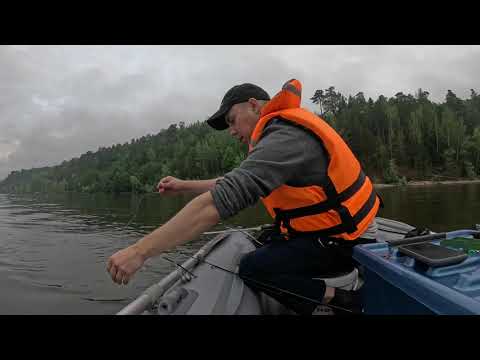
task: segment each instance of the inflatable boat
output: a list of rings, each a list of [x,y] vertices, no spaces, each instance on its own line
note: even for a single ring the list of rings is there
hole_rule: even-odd
[[[480,314],[480,255],[474,252],[467,253],[465,249],[440,246],[441,240],[461,238],[468,241],[474,241],[479,232],[475,230],[465,230],[447,233],[429,232],[415,235],[415,227],[398,221],[377,217],[378,233],[377,243],[355,246],[354,257],[360,265],[353,272],[332,278],[321,278],[329,286],[362,293],[365,314]],[[256,239],[250,231],[241,229],[233,229],[218,235],[208,242],[195,254],[159,282],[149,287],[136,299],[119,311],[119,315],[296,315],[288,309],[268,295],[252,291],[238,276],[238,265],[243,255],[256,249]],[[439,249],[413,252],[414,245],[430,244],[451,252],[436,259]],[[335,315],[335,310],[328,306],[319,305],[312,315]],[[429,263],[424,259],[430,259],[434,263]],[[414,236],[405,237],[413,232]]]
[[[249,289],[237,275],[239,261],[243,255],[256,249],[255,244],[255,238],[250,231],[238,229],[240,231],[232,231],[220,234],[215,237],[207,243],[194,255],[158,283],[151,286],[118,313],[120,315],[148,314],[153,315],[212,315],[216,314],[235,315],[292,314],[289,310],[272,298],[262,293],[258,294]],[[414,228],[406,224],[386,219],[377,218],[379,233],[379,241],[401,238],[403,234]],[[355,272],[342,277],[330,279],[330,283],[343,288],[355,287],[355,282],[359,280],[358,273]]]

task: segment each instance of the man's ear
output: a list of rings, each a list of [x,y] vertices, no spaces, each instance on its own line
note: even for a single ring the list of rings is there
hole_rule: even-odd
[[[253,110],[255,114],[259,115],[260,113],[260,105],[257,99],[254,98],[250,98],[248,101],[248,102],[252,107]]]

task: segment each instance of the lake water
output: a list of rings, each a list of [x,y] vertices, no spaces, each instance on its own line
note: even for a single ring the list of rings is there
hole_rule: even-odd
[[[189,201],[192,197],[166,197],[156,194],[142,196],[127,194],[114,195],[106,194],[44,194],[14,195],[0,194],[0,314],[114,314],[149,286],[173,270],[175,265],[161,258],[151,259],[127,286],[120,286],[113,283],[105,269],[106,261],[111,254],[131,244],[169,219]],[[378,189],[386,205],[378,215],[409,223],[414,226],[425,226],[435,231],[445,231],[469,227],[480,222],[480,184],[442,185]],[[270,219],[261,205],[242,212],[215,229],[223,229],[227,226],[253,226],[269,223]],[[189,257],[185,254],[194,254],[209,238],[203,237],[197,241],[180,247],[181,254],[174,250],[167,255],[181,264]]]

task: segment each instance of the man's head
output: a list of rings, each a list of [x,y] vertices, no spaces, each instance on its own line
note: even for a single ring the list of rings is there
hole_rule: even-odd
[[[232,87],[225,95],[223,99],[219,110],[207,120],[209,125],[218,130],[228,129],[231,135],[238,138],[242,142],[247,143],[260,116],[260,110],[270,99],[269,95],[264,90],[257,86],[252,84],[247,83]]]

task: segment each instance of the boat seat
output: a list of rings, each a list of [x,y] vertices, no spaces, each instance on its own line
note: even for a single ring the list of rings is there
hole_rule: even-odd
[[[312,279],[317,280],[323,280],[327,286],[347,290],[352,290],[354,291],[359,289],[363,284],[363,282],[359,275],[359,271],[356,267],[352,272],[331,277],[316,277]]]

